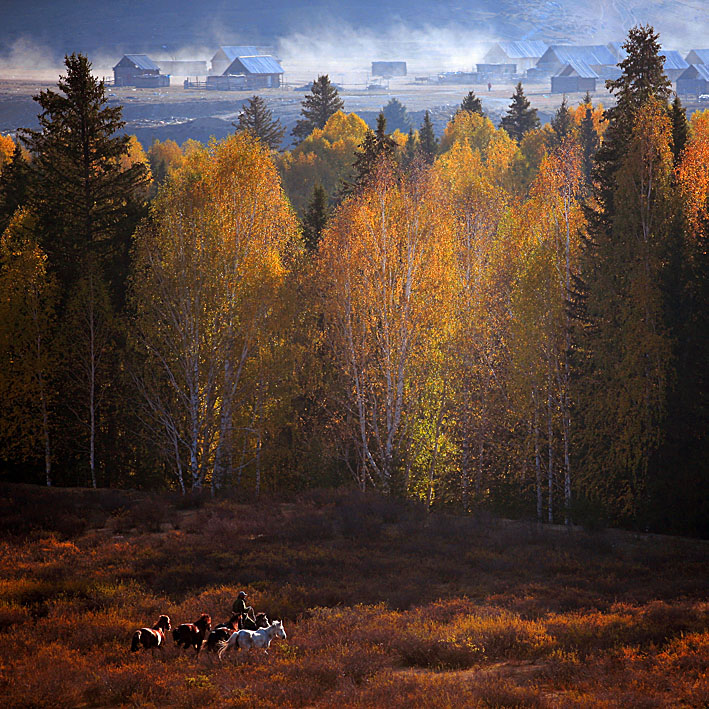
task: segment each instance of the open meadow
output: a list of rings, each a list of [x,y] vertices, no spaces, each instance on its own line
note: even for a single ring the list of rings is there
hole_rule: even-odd
[[[343,491],[311,492],[290,501],[263,500],[256,504],[111,490],[55,489],[5,484],[2,489],[0,604],[0,683],[5,707],[106,707],[110,706],[257,707],[706,707],[709,700],[709,605],[706,594],[707,542],[614,531],[567,530],[481,516],[457,517],[426,513],[421,507],[377,496]],[[221,663],[213,653],[177,650],[170,636],[164,650],[129,652],[133,630],[154,624],[159,614],[169,614],[173,627],[209,612],[213,624],[228,619],[233,600],[242,588],[256,610],[283,620],[288,640],[274,640],[268,656],[257,650],[227,653]]]

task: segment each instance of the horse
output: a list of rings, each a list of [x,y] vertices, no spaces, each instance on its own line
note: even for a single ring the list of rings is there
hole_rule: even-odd
[[[237,630],[248,630],[255,631],[268,626],[269,622],[266,613],[260,612],[255,615],[255,620],[253,620],[247,615],[242,615],[238,617],[238,625]]]
[[[160,615],[157,622],[153,628],[141,628],[135,631],[132,638],[131,649],[134,652],[140,649],[141,645],[145,649],[153,649],[157,647],[162,648],[166,638],[166,633],[170,631],[171,627],[169,615]]]
[[[211,618],[208,614],[203,613],[198,620],[193,623],[186,623],[182,624],[173,630],[173,639],[176,644],[186,649],[193,646],[198,654],[206,637],[209,633],[211,628]]]
[[[268,626],[255,631],[245,630],[239,630],[231,635],[226,642],[221,643],[218,655],[221,660],[225,652],[230,648],[236,650],[240,649],[259,648],[264,649],[266,655],[272,640],[276,637],[286,639],[286,633],[280,620],[276,620]]]
[[[214,628],[209,634],[206,645],[207,650],[212,652],[217,650],[222,642],[226,642],[233,633],[244,628],[241,614],[235,614],[225,623],[221,623]],[[256,615],[256,621],[248,619],[253,628],[246,628],[255,630],[268,626],[269,622],[265,613],[261,612]]]

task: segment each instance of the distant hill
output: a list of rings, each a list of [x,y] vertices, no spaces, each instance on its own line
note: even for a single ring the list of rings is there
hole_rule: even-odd
[[[195,3],[190,0],[30,0],[4,0],[0,28],[0,57],[6,58],[1,68],[24,66],[39,68],[56,64],[63,54],[78,51],[87,53],[97,66],[110,66],[124,52],[144,52],[169,56],[208,55],[220,44],[267,44],[292,64],[311,64],[325,54],[334,61],[396,58],[415,62],[428,54],[451,57],[451,69],[459,52],[469,59],[472,45],[498,38],[542,39],[558,42],[598,42],[622,38],[629,27],[638,22],[650,22],[660,29],[666,46],[685,48],[708,44],[703,38],[709,23],[709,12],[703,0],[596,0],[450,0],[436,3],[429,0],[352,1],[348,0],[261,0],[214,0],[208,3]]]

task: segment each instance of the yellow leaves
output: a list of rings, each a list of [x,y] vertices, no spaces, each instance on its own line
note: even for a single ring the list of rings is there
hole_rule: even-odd
[[[0,134],[0,174],[2,171],[3,167],[12,157],[15,147],[15,143],[11,137]]]
[[[680,164],[677,169],[677,178],[683,195],[685,213],[690,229],[695,237],[701,233],[702,222],[709,218],[708,202],[709,196],[709,110],[693,113],[691,121],[691,136],[685,150]]]

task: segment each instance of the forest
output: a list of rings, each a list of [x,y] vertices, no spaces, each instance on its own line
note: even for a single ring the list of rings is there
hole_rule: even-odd
[[[38,94],[39,128],[0,138],[0,470],[4,482],[158,491],[241,499],[289,499],[308,490],[343,487],[375,491],[425,511],[488,514],[547,523],[604,526],[705,537],[709,535],[709,481],[706,450],[708,346],[709,110],[687,117],[664,72],[658,36],[649,25],[630,29],[620,78],[608,82],[612,105],[562,102],[550,124],[541,126],[519,83],[500,126],[493,125],[472,90],[439,137],[427,117],[416,131],[395,99],[380,116],[374,131],[344,106],[327,76],[317,77],[305,99],[291,150],[276,150],[285,132],[258,95],[251,98],[229,138],[204,144],[156,142],[146,148],[122,132],[121,107],[110,104],[85,55],[69,55],[58,87]]]

